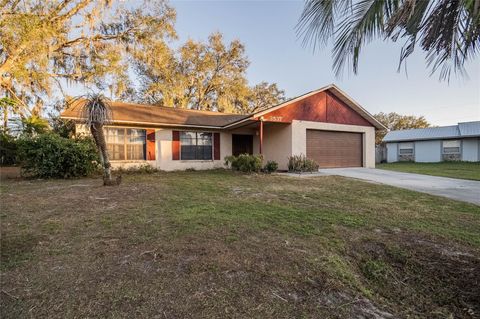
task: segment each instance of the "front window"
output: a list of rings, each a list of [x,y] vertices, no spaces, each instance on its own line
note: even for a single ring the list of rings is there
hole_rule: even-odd
[[[181,160],[212,160],[212,133],[194,132],[180,132]]]
[[[450,140],[448,141],[443,141],[443,153],[446,154],[459,154],[461,145],[459,140]]]
[[[107,145],[107,150],[111,160],[145,160],[146,138],[146,131],[141,129],[119,128],[105,128],[105,137]]]

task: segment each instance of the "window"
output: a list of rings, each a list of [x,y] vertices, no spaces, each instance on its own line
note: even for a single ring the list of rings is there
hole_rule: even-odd
[[[414,161],[414,143],[412,142],[408,142],[410,143],[399,143],[398,154],[398,159],[401,161]]]
[[[145,160],[146,136],[146,131],[141,129],[117,128],[105,128],[105,135],[107,146],[107,150],[111,160]]]
[[[413,155],[414,153],[414,147],[413,143],[400,143],[399,146],[399,154],[402,155]]]
[[[451,140],[447,141],[443,141],[443,154],[460,154],[461,144],[459,140]]]
[[[444,161],[456,161],[461,160],[461,141],[459,140],[448,140],[442,142],[442,157]]]
[[[180,132],[180,140],[181,152],[180,156],[181,160],[212,160],[212,133],[192,132]]]

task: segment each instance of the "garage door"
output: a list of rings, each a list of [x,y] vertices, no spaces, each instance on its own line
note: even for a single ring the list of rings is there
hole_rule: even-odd
[[[307,130],[306,142],[307,146],[307,157],[314,159],[319,164],[321,168],[334,167],[361,167],[363,155],[362,152],[362,133],[311,130]]]

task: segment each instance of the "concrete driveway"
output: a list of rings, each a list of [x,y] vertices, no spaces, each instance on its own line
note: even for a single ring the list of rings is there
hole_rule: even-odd
[[[378,169],[358,168],[336,168],[334,169],[321,169],[319,172],[324,175],[338,175],[347,177],[360,179],[371,182],[380,183],[403,188],[445,197],[480,205],[480,181],[474,181],[441,177],[417,174],[398,172]]]

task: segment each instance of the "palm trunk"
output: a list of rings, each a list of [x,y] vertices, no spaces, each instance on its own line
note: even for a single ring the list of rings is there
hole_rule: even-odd
[[[91,132],[96,144],[99,149],[101,159],[104,172],[103,177],[104,185],[112,185],[111,170],[111,165],[109,160],[103,127],[103,125],[97,123],[93,123],[90,128]]]

